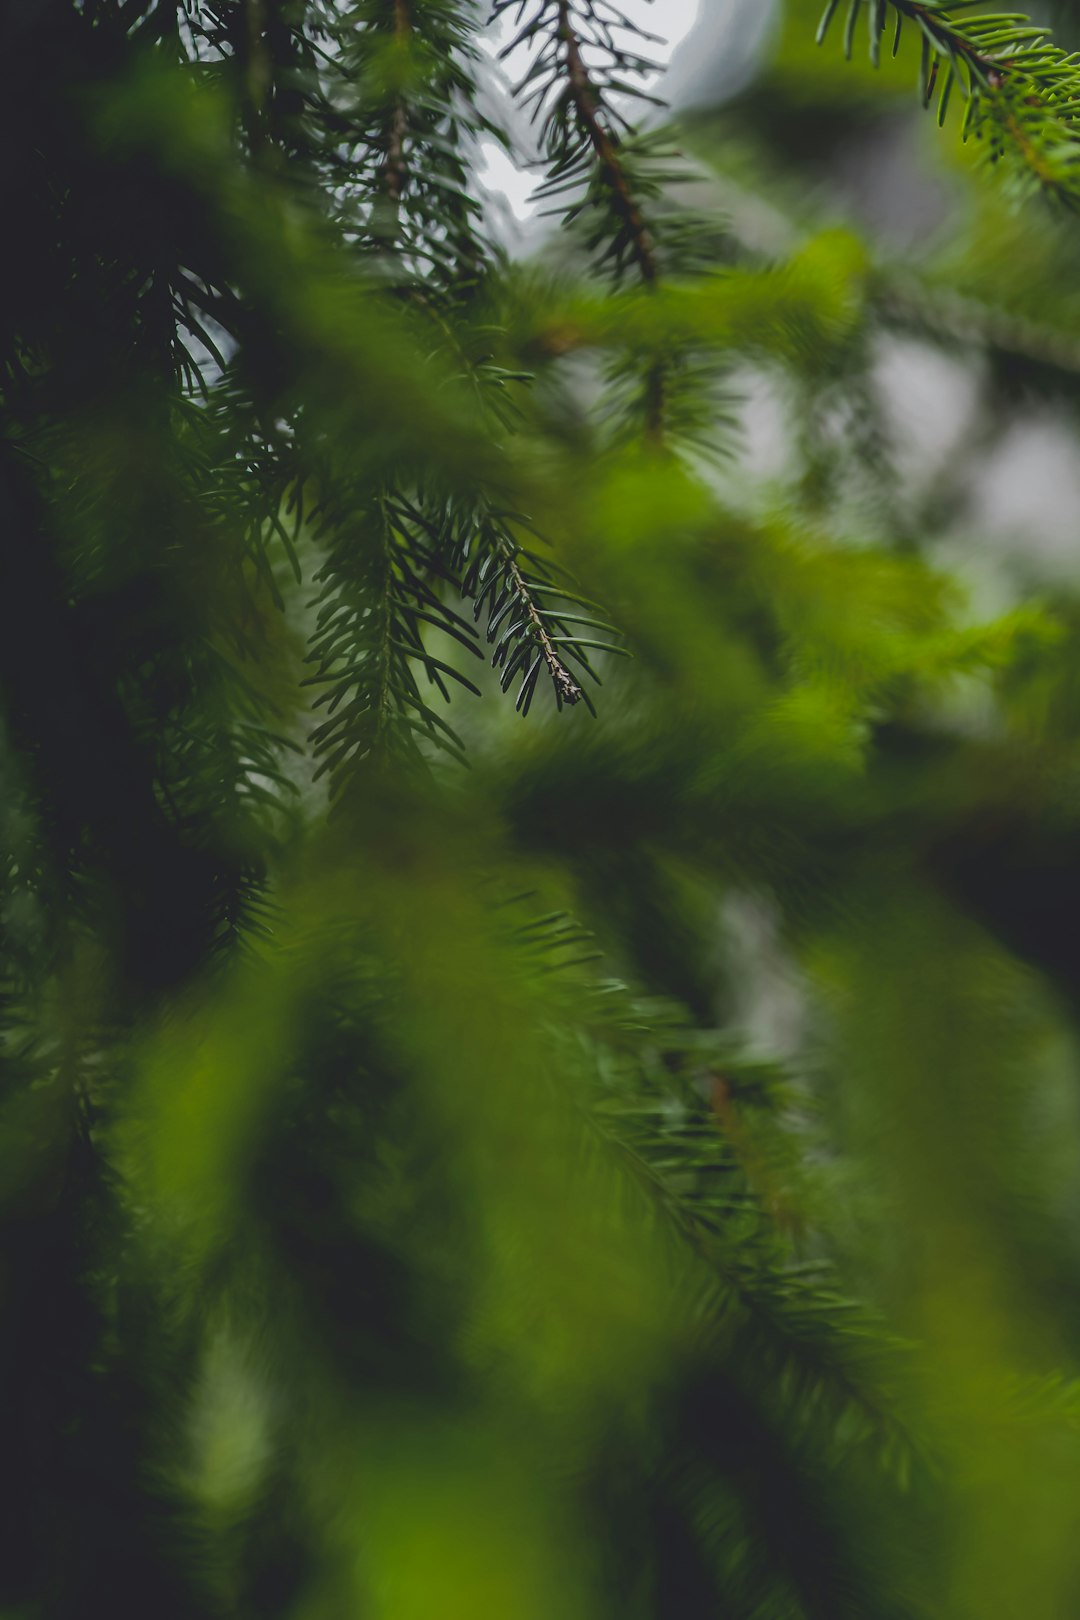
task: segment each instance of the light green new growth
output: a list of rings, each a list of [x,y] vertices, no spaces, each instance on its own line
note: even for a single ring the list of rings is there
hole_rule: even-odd
[[[843,36],[845,52],[850,60],[861,16],[865,13],[872,61],[877,67],[886,37],[896,55],[907,23],[916,30],[921,46],[919,84],[924,106],[937,105],[939,123],[944,124],[954,86],[966,100],[962,135],[986,139],[992,161],[1010,150],[1021,160],[1028,176],[1070,209],[1080,204],[1080,56],[1057,47],[1048,28],[1019,13],[984,13],[979,0],[940,5],[933,0],[848,0]],[[828,0],[816,37],[821,44],[843,0]]]

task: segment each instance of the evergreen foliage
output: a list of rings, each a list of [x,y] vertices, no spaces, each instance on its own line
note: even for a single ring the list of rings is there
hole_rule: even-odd
[[[964,4],[867,4],[876,74],[833,73],[803,0],[788,5],[770,66],[729,105],[675,125],[656,99],[648,33],[608,0],[281,0],[0,0],[1,124],[11,238],[0,263],[0,917],[1,1617],[60,1620],[84,1616],[650,1620],[1000,1620],[1071,1613],[1080,1585],[1071,1507],[1079,1484],[1077,789],[1080,633],[1074,577],[983,576],[946,544],[961,476],[1031,402],[1069,422],[1080,374],[1075,221],[1045,201],[1076,202],[1080,67],[1043,27]],[[838,220],[813,165],[895,110],[910,75],[1030,180],[1009,200],[957,153],[948,216],[932,252],[904,256]],[[887,416],[879,356],[900,339],[969,367],[987,397],[979,435],[920,487]],[[526,255],[504,246],[478,178],[486,142],[536,165],[537,195],[559,224]],[[752,472],[744,402],[769,388],[785,403],[782,474]],[[865,18],[858,0],[826,11],[851,50]]]
[[[1047,27],[1017,13],[986,13],[978,0],[941,3],[937,0],[845,0],[844,48],[849,60],[864,7],[872,62],[880,64],[883,38],[891,21],[891,54],[897,55],[906,22],[917,30],[920,52],[919,82],[924,106],[937,101],[939,123],[944,124],[955,84],[966,102],[962,132],[986,139],[993,161],[1009,150],[1017,156],[1031,178],[1067,206],[1075,206],[1080,194],[1077,115],[1080,111],[1080,60],[1056,45]],[[828,0],[818,30],[820,44],[841,7],[841,0]]]

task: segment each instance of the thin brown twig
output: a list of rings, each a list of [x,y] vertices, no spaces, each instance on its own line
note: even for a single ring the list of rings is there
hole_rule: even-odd
[[[630,189],[615,139],[601,117],[602,102],[590,75],[572,19],[569,0],[559,0],[559,35],[565,47],[570,97],[579,121],[591,144],[619,215],[626,225],[634,258],[645,285],[651,289],[658,285],[659,271],[652,239],[640,209]],[[646,380],[646,438],[657,447],[663,444],[667,393],[664,362],[657,361],[650,367]]]
[[[559,0],[559,36],[564,43],[571,100],[581,125],[588,137],[614,199],[617,210],[627,226],[635,258],[644,281],[651,286],[658,280],[658,268],[650,234],[637,204],[630,191],[614,138],[601,118],[601,101],[583,57],[580,42],[573,25],[569,0]]]

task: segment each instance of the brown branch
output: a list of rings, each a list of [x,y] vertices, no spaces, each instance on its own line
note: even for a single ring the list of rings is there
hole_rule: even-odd
[[[615,202],[616,209],[626,225],[642,278],[650,287],[658,281],[658,271],[653,244],[640,210],[630,191],[624,170],[618,155],[616,140],[603,122],[601,115],[602,103],[583,58],[580,44],[571,19],[570,0],[559,0],[559,36],[564,43],[571,100],[580,123],[588,137]]]
[[[407,182],[408,172],[404,149],[408,128],[408,114],[404,98],[396,92],[385,130],[386,156],[381,172],[386,194],[396,212]],[[399,47],[403,47],[409,35],[411,26],[406,0],[393,0],[394,38]]]
[[[659,272],[653,242],[641,212],[630,190],[615,139],[601,117],[602,101],[589,73],[571,17],[570,0],[559,0],[559,36],[564,43],[571,100],[579,121],[589,140],[613,198],[616,210],[627,227],[635,260],[645,285],[651,289],[659,283]],[[657,360],[650,368],[646,380],[646,439],[658,448],[663,444],[667,389],[665,365]]]

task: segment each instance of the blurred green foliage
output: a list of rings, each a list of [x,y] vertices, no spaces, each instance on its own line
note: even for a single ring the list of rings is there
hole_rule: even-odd
[[[1074,546],[982,532],[978,497],[1031,419],[1077,443],[1080,366],[1072,65],[1048,38],[956,4],[845,5],[831,25],[871,44],[885,12],[908,18],[895,63],[814,47],[820,5],[789,0],[739,94],[661,124],[643,36],[603,1],[325,0],[0,0],[0,118],[9,239],[0,263],[0,917],[0,1470],[0,1614],[29,1617],[570,1620],[1060,1620],[1080,1602],[1073,1504],[1080,1489],[1080,823],[1080,607]],[[525,160],[531,111],[541,190],[558,221],[510,250],[477,178],[485,141]],[[927,70],[917,34],[961,81],[942,135],[909,92]],[[999,161],[996,177],[959,140],[964,90]],[[524,76],[500,92],[497,45]]]

